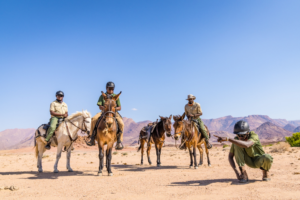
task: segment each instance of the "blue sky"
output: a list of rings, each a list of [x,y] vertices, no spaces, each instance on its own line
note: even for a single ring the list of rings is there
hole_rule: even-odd
[[[231,115],[236,117],[257,114],[268,115],[273,118],[282,118],[290,120],[299,120],[300,102],[299,85],[300,63],[300,1],[295,0],[283,1],[269,0],[237,1],[209,0],[204,1],[148,0],[122,0],[73,1],[60,0],[42,1],[0,0],[0,82],[1,88],[0,111],[0,131],[10,128],[35,128],[49,120],[49,105],[55,98],[55,92],[62,89],[65,93],[65,101],[68,105],[70,114],[85,108],[94,115],[99,111],[96,103],[107,81],[113,81],[117,84],[115,92],[121,91],[122,116],[132,118],[136,121],[155,120],[159,115],[182,114],[187,95],[194,93],[203,110],[203,119],[215,118]]]

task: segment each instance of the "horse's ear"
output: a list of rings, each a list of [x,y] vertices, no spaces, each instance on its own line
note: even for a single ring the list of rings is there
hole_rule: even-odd
[[[159,116],[161,120],[164,120],[165,118],[161,116]]]
[[[172,115],[170,115],[169,119],[171,120],[172,119]]]
[[[117,101],[122,92],[121,90],[121,92],[113,97],[114,100]]]
[[[105,100],[107,99],[107,95],[102,91],[101,90],[102,95]]]
[[[176,116],[173,116],[173,120],[176,121]]]
[[[182,121],[185,117],[185,113],[183,113],[182,117],[181,115],[181,119]]]

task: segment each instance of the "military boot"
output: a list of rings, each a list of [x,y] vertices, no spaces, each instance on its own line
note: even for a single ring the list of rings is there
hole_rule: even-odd
[[[247,183],[248,181],[248,177],[247,173],[245,169],[245,166],[241,167],[240,168],[241,176],[241,180],[240,178],[239,183]]]
[[[265,170],[263,170],[263,176],[262,180],[265,181],[270,181],[271,180],[269,176],[269,172]]]
[[[121,140],[121,133],[120,131],[117,135],[117,143],[115,147],[116,150],[122,150],[124,148],[122,143]]]
[[[46,149],[49,150],[51,149],[51,140],[48,142],[47,143],[45,146]]]
[[[210,143],[208,139],[205,139],[206,145],[208,149],[211,149],[212,148],[212,144]]]

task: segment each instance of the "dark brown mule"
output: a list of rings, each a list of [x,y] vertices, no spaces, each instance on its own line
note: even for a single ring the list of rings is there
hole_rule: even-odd
[[[161,154],[161,150],[165,140],[165,134],[164,134],[166,131],[166,134],[169,138],[171,135],[171,131],[172,125],[171,121],[172,115],[169,116],[171,117],[163,117],[159,116],[160,118],[160,120],[156,126],[156,127],[152,134],[151,133],[150,141],[148,141],[147,146],[147,152],[148,162],[151,166],[152,163],[150,157],[150,152],[152,143],[153,144],[155,144],[157,159],[157,166],[159,167],[161,164],[160,158]],[[141,148],[141,165],[143,165],[144,143],[145,144],[147,140],[147,138],[141,138],[140,136],[140,146],[138,150],[138,152]]]
[[[96,142],[97,140],[99,151],[99,161],[100,159],[98,175],[101,176],[102,174],[103,165],[104,161],[104,145],[107,145],[106,156],[106,166],[108,173],[109,176],[112,176],[113,174],[111,170],[112,150],[114,144],[117,140],[117,123],[115,118],[116,114],[116,102],[119,97],[121,93],[121,92],[117,95],[111,98],[107,95],[105,93],[101,92],[105,100],[103,117],[98,126],[97,129]]]
[[[190,168],[194,165],[195,169],[197,169],[198,168],[196,156],[196,148],[198,148],[200,153],[200,160],[199,165],[200,167],[203,163],[203,153],[202,144],[204,144],[206,151],[207,156],[208,166],[211,166],[209,157],[209,153],[205,139],[196,127],[193,122],[188,121],[184,119],[185,115],[181,116],[174,116],[173,118],[175,122],[173,126],[175,130],[174,139],[177,140],[181,137],[182,134],[184,134],[184,141],[189,151],[190,155]],[[210,134],[207,127],[205,126],[207,133]],[[191,150],[192,146],[193,148],[193,153]],[[193,159],[194,156],[194,161]]]

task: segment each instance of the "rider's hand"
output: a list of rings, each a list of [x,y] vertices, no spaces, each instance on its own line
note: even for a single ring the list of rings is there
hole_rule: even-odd
[[[228,138],[226,137],[221,137],[214,135],[214,136],[218,138],[217,141],[221,143],[221,142],[228,141]]]
[[[66,118],[67,116],[68,118],[68,114],[66,113],[62,116]]]
[[[190,118],[194,117],[194,115],[190,114],[187,116]]]

